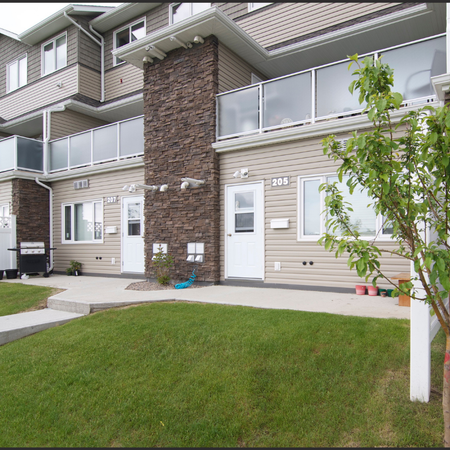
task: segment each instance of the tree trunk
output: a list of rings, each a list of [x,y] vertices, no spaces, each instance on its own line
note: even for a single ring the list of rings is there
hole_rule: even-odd
[[[444,427],[444,447],[450,447],[450,337],[448,334],[446,337],[446,349],[444,363],[443,391],[443,405]]]

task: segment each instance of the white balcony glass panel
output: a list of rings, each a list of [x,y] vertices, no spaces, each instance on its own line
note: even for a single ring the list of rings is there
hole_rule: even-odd
[[[15,138],[9,138],[0,141],[0,171],[13,170],[15,165],[14,162],[14,156]]]
[[[91,164],[91,132],[87,132],[81,134],[70,137],[70,167],[85,165]]]
[[[49,144],[49,170],[52,171],[63,169],[67,169],[68,165],[68,139],[66,138],[60,140],[54,141]]]
[[[271,127],[288,123],[303,121],[311,119],[311,73],[308,72],[268,83],[263,84],[264,111],[263,128]]]
[[[316,236],[320,234],[321,230],[321,202],[319,188],[322,180],[305,180],[303,186],[303,203],[304,207],[303,212],[303,234],[306,236]]]
[[[433,87],[430,78],[434,76],[446,73],[446,48],[445,37],[441,37],[408,46],[383,52],[382,63],[388,64],[394,71],[394,83],[393,92],[400,92],[403,96],[404,100],[409,100],[428,96],[435,95]]]
[[[115,123],[114,125],[94,130],[93,132],[94,136],[93,138],[94,142],[93,147],[93,155],[94,163],[96,162],[108,160],[117,158],[117,126]]]
[[[120,137],[119,156],[125,156],[129,155],[142,154],[144,151],[144,123],[143,118],[138,118],[136,119],[120,123]]]
[[[17,137],[17,164],[18,168],[27,169],[38,171],[43,171],[43,142],[41,141],[34,140]]]
[[[357,92],[352,95],[349,91],[348,88],[352,81],[357,78],[352,77],[353,69],[358,67],[354,65],[349,71],[348,68],[349,62],[342,63],[317,70],[317,117],[322,117],[342,113],[363,109],[366,104],[360,105]]]
[[[247,89],[234,92],[218,97],[219,119],[219,136],[223,136],[259,130],[258,114],[259,106],[259,86]]]

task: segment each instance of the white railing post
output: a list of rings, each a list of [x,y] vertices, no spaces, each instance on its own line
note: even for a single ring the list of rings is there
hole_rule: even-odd
[[[263,87],[261,83],[260,83],[258,87],[259,91],[259,131],[260,135],[262,133],[263,123],[263,108],[264,104],[263,97]]]
[[[315,123],[316,113],[316,70],[314,69],[312,70],[311,71],[311,103],[312,101],[311,108],[311,123],[313,124]]]

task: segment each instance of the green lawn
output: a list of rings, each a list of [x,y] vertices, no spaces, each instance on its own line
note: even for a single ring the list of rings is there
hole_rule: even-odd
[[[423,447],[442,446],[443,427],[441,397],[434,393],[429,404],[409,402],[409,321],[362,318],[316,313],[259,309],[208,304],[170,303],[155,303],[97,313],[0,347],[0,447],[136,447],[249,447],[418,446]],[[433,344],[433,386],[441,390],[444,338],[440,333]]]
[[[0,316],[3,316],[23,312],[28,310],[39,309],[46,307],[46,302],[48,298],[58,291],[57,289],[45,287],[26,285],[16,283],[0,282]]]

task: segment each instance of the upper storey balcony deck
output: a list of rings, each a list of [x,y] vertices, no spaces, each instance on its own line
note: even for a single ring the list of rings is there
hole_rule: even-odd
[[[348,89],[350,82],[356,78],[351,75],[354,70],[348,70],[349,60],[344,60],[306,70],[217,95],[217,141],[276,130],[289,127],[315,123],[332,119],[348,117],[360,113],[365,106],[359,104],[357,92],[353,96]],[[394,70],[394,83],[393,91],[402,93],[404,101],[403,105],[419,104],[437,100],[430,78],[446,73],[446,35],[439,35],[360,56],[361,60],[365,56],[380,58]]]

